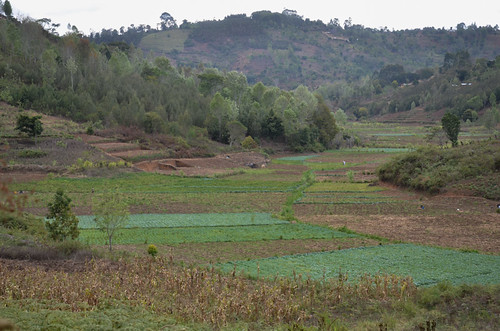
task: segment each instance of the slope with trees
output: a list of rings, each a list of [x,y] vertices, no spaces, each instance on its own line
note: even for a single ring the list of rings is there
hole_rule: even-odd
[[[174,68],[167,57],[144,57],[142,51],[128,44],[118,43],[96,45],[75,31],[59,38],[50,34],[37,22],[26,20],[20,24],[12,20],[0,21],[1,56],[0,61],[0,99],[23,108],[34,108],[47,114],[64,116],[79,122],[88,122],[90,127],[99,122],[105,127],[122,126],[137,126],[149,133],[165,133],[188,136],[192,127],[206,128],[210,137],[224,143],[229,143],[228,123],[236,119],[248,129],[248,134],[255,138],[276,138],[295,148],[328,147],[331,142],[328,137],[334,136],[335,130],[333,116],[318,106],[318,98],[304,85],[290,92],[258,83],[254,85],[249,84],[246,76],[235,71],[225,72],[201,66],[195,69],[187,67]],[[322,125],[327,122],[313,120],[317,111],[329,114],[328,127]],[[272,129],[268,127],[267,119],[272,119]],[[275,130],[281,123],[286,130]]]

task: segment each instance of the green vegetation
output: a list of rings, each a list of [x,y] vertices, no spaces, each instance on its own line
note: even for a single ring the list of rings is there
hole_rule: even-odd
[[[65,194],[63,190],[57,190],[54,196],[53,201],[48,203],[48,209],[49,211],[46,218],[47,220],[45,224],[50,237],[56,241],[64,241],[68,239],[75,239],[79,237],[78,220],[71,209],[71,199]]]
[[[200,226],[183,228],[129,228],[121,230],[119,236],[116,237],[115,244],[144,244],[148,243],[161,244],[197,243],[208,242],[229,242],[250,241],[273,240],[311,239],[344,238],[353,237],[353,235],[344,233],[321,227],[304,224],[273,224],[269,225],[241,226],[210,226],[206,227]],[[94,245],[102,245],[108,242],[99,231],[90,229],[81,231],[79,240],[83,243]]]
[[[17,124],[15,130],[17,130],[21,133],[26,133],[30,137],[34,137],[36,143],[36,137],[40,135],[43,131],[43,127],[40,119],[43,117],[39,116],[32,116],[32,117],[25,115],[18,115]]]
[[[306,189],[305,192],[315,193],[320,192],[347,192],[351,193],[362,192],[374,192],[381,191],[384,189],[376,186],[372,186],[368,183],[342,183],[322,182],[318,182]]]
[[[497,284],[500,270],[500,256],[485,255],[407,244],[399,244],[359,248],[320,253],[315,253],[246,261],[240,261],[217,265],[222,270],[230,273],[235,267],[237,271],[242,271],[246,274],[265,278],[280,277],[292,277],[297,275],[318,280],[338,277],[339,272],[348,274],[350,282],[356,280],[367,274],[373,276],[381,274],[393,274],[401,276],[411,276],[416,286],[428,286],[435,285],[443,281],[448,281],[454,284]]]
[[[110,252],[112,249],[113,240],[119,231],[128,223],[129,217],[129,208],[120,195],[112,193],[113,194],[106,194],[94,199],[92,208],[95,214],[94,221],[97,229],[104,233],[109,247]]]
[[[457,29],[430,29],[401,31],[366,29],[347,20],[344,24],[305,20],[293,10],[227,16],[224,20],[179,24],[169,13],[161,13],[159,28],[142,25],[82,35],[75,26],[61,38],[49,19],[17,21],[11,14],[8,1],[0,1],[6,16],[0,18],[0,102],[0,145],[3,161],[0,184],[0,315],[23,329],[211,329],[226,330],[477,329],[499,329],[499,252],[491,217],[500,211],[490,199],[499,199],[500,147],[496,138],[499,120],[500,68],[498,28],[457,25]],[[192,171],[175,171],[179,176],[140,172],[129,162],[177,157],[211,156],[245,149],[279,156],[263,169],[234,168],[209,176],[189,177]],[[381,180],[427,192],[459,191],[437,196],[377,185],[376,168]],[[87,141],[114,155],[130,154],[119,162],[90,145]],[[445,148],[445,131],[455,148]]]
[[[451,113],[446,113],[443,117],[441,121],[443,129],[445,132],[448,138],[451,142],[452,146],[456,147],[458,144],[458,137],[460,130],[460,119],[455,115]]]
[[[123,228],[167,228],[190,227],[209,227],[232,226],[262,225],[281,224],[286,224],[289,222],[273,218],[267,213],[219,213],[215,214],[131,214],[127,223]],[[78,216],[80,229],[91,229],[96,228],[94,220],[94,216],[90,215],[85,216]]]
[[[381,166],[378,170],[378,175],[381,180],[390,182],[398,185],[432,193],[436,193],[445,187],[449,187],[455,183],[465,179],[475,178],[495,173],[499,170],[498,166],[500,157],[500,152],[499,143],[495,141],[485,141],[465,145],[450,149],[443,149],[435,147],[423,147],[413,152],[397,157],[391,161]],[[489,184],[498,187],[498,182],[493,182]],[[492,198],[500,199],[500,196],[493,196]]]
[[[18,153],[18,157],[23,158],[39,158],[43,157],[47,155],[47,152],[46,152],[42,150],[34,150],[27,149],[23,150]]]

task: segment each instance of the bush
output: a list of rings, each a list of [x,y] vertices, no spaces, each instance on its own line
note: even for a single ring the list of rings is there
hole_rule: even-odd
[[[252,149],[255,149],[259,147],[257,143],[255,141],[251,136],[247,136],[242,142],[241,144],[243,148],[248,150]]]
[[[156,246],[152,244],[148,246],[148,251],[147,249],[148,254],[152,256],[154,258],[158,254],[158,250]]]
[[[397,185],[407,187],[432,193],[438,193],[443,187],[454,184],[461,180],[476,178],[490,174],[497,170],[498,159],[500,159],[500,150],[498,142],[482,142],[480,143],[462,146],[450,149],[440,149],[436,147],[426,147],[396,158],[380,167],[377,171],[378,176],[380,180],[390,182]],[[481,195],[486,197],[484,191]]]

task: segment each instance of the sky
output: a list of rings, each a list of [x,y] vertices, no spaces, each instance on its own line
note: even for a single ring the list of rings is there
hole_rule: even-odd
[[[331,19],[338,18],[341,24],[350,17],[353,24],[360,24],[369,28],[409,29],[431,27],[448,29],[462,23],[469,25],[475,22],[477,26],[500,25],[500,1],[496,0],[374,0],[251,0],[247,1],[229,0],[191,0],[165,1],[145,0],[135,1],[113,0],[87,0],[79,1],[57,0],[9,0],[13,8],[13,15],[19,18],[30,17],[35,19],[48,18],[54,23],[61,23],[59,33],[64,34],[67,30],[68,23],[75,26],[85,34],[111,28],[119,30],[123,25],[127,29],[131,24],[138,25],[143,24],[155,27],[160,21],[160,15],[164,12],[171,14],[179,25],[185,19],[191,22],[220,19],[232,14],[245,14],[249,16],[254,12],[264,10],[281,13],[284,9],[296,10],[298,15],[314,20],[320,20],[327,24]]]

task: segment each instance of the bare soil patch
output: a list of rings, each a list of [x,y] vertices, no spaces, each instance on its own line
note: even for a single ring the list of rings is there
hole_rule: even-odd
[[[177,174],[182,173],[189,176],[203,176],[216,174],[225,172],[229,169],[241,168],[243,167],[258,168],[266,167],[269,161],[264,155],[254,152],[244,152],[240,153],[224,154],[209,158],[182,158],[169,159],[146,161],[135,164],[136,167],[144,171],[168,174]]]
[[[360,233],[376,235],[392,240],[463,249],[473,249],[483,252],[500,253],[500,215],[495,213],[480,215],[460,213],[462,214],[437,216],[415,215],[404,216],[400,215],[367,215],[362,217],[347,215],[319,215],[303,217],[301,219],[310,223],[329,226],[335,228],[346,226],[348,228]]]

